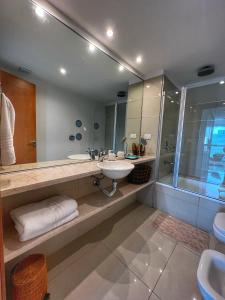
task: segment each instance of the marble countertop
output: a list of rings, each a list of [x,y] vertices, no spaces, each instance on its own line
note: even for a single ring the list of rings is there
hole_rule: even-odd
[[[78,179],[94,175],[100,174],[101,170],[97,166],[97,161],[91,161],[89,162],[85,162],[74,164],[55,166],[48,167],[44,168],[36,169],[14,172],[0,175],[0,197],[3,198],[8,196],[17,194],[35,189],[43,188],[49,186],[56,184]],[[155,160],[155,156],[145,156],[134,161],[129,160],[125,160],[135,164],[153,161]]]

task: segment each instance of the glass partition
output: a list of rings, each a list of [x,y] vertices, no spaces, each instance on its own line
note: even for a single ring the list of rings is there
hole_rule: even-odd
[[[160,160],[159,158],[159,181],[165,183],[172,185],[173,180],[174,166],[176,146],[177,132],[179,114],[180,102],[180,92],[176,86],[164,75],[164,84],[163,88],[164,100],[163,123],[161,135]]]
[[[178,187],[207,196],[218,199],[225,199],[225,184],[224,180],[225,168],[225,84],[215,83],[187,89],[184,116],[182,142],[181,146],[179,170]]]

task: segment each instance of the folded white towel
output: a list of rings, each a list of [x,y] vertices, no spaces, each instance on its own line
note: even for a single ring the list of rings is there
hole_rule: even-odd
[[[26,241],[41,235],[50,231],[57,227],[58,227],[70,221],[79,216],[79,212],[77,209],[76,211],[67,217],[55,223],[51,224],[44,228],[45,227],[40,228],[40,229],[35,231],[31,230],[24,230],[19,223],[15,222],[15,227],[19,234],[19,240],[22,241]]]
[[[24,241],[26,240],[42,234],[71,220],[79,215],[79,213],[77,210],[77,202],[73,199],[66,196],[55,196],[39,202],[37,202],[22,206],[11,211],[10,214],[15,224],[15,227],[19,234],[20,241]]]
[[[8,165],[15,164],[16,160],[14,147],[13,142],[14,131],[15,121],[15,111],[13,106],[9,99],[2,93],[0,96],[0,108],[1,106],[0,113],[1,116],[0,121],[0,155],[1,165]]]

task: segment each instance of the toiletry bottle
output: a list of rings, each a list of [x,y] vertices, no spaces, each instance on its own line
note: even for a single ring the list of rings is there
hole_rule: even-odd
[[[109,150],[108,153],[108,160],[113,161],[116,159],[116,156],[113,152],[113,150]]]

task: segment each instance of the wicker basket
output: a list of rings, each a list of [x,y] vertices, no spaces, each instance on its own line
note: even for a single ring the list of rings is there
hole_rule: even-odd
[[[43,300],[47,292],[47,270],[46,259],[44,255],[40,254],[34,254],[29,256],[22,261],[16,265],[12,275],[13,295],[13,300]]]
[[[136,165],[135,167],[129,175],[128,177],[128,181],[131,183],[138,184],[142,184],[148,182],[150,178],[151,174],[151,167],[147,165]]]

